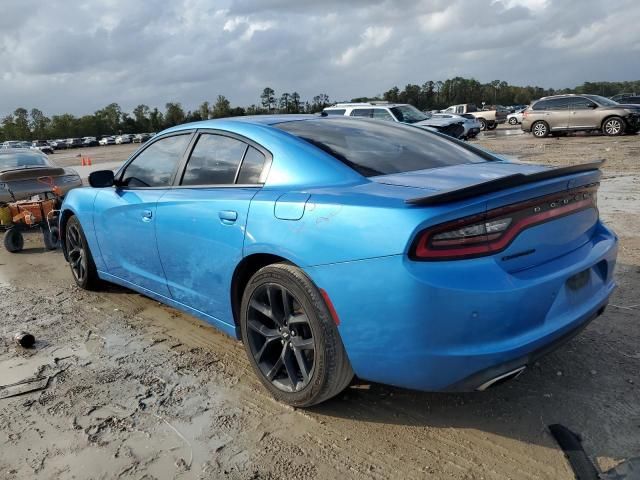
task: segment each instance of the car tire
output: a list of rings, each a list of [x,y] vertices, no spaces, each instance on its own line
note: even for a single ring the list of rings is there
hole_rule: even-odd
[[[495,123],[491,124],[486,126],[488,127],[485,127],[489,130],[495,130],[497,128],[497,124]]]
[[[50,229],[47,225],[42,226],[42,231],[44,242],[45,248],[48,250],[54,250],[59,247],[60,239],[59,231],[58,227],[54,226],[53,225]]]
[[[511,117],[508,122],[511,125],[517,125],[518,123],[517,119],[515,117]]]
[[[78,287],[87,290],[95,290],[99,284],[99,280],[96,267],[87,241],[83,230],[78,218],[74,215],[68,219],[65,230],[65,246],[68,260],[74,280]]]
[[[277,263],[262,268],[250,279],[245,289],[241,303],[240,322],[243,343],[251,366],[262,383],[276,400],[297,407],[308,407],[322,402],[338,394],[348,386],[354,375],[331,312],[319,290],[302,270],[288,263]]]
[[[540,138],[544,138],[548,136],[550,132],[549,126],[546,122],[542,121],[537,121],[532,124],[531,129],[533,136]]]
[[[481,131],[485,131],[487,127],[487,123],[485,119],[481,118],[478,119],[478,120],[480,124],[480,129]]]
[[[8,252],[13,253],[17,253],[23,250],[24,246],[24,238],[20,230],[14,226],[7,229],[5,233],[3,238],[4,246]]]
[[[616,116],[605,119],[602,125],[602,134],[609,136],[618,136],[624,134],[626,127],[624,120],[619,117]]]

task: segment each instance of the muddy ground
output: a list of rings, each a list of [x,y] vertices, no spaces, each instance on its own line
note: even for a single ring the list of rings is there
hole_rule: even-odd
[[[45,252],[38,237],[29,238],[25,252],[13,255],[0,250],[0,386],[34,378],[31,387],[39,390],[4,399],[18,388],[0,389],[0,479],[158,478],[319,479],[351,478],[570,479],[574,477],[563,455],[547,431],[548,424],[561,423],[582,435],[588,455],[604,470],[640,453],[640,157],[640,136],[616,138],[584,136],[539,140],[502,128],[496,134],[483,135],[475,143],[517,159],[558,165],[598,158],[609,158],[599,198],[602,217],[621,235],[621,246],[617,274],[619,285],[606,312],[566,346],[539,361],[519,379],[483,393],[461,394],[424,393],[357,383],[332,401],[308,410],[295,410],[273,402],[252,375],[241,344],[198,320],[125,289],[110,287],[96,294],[77,290],[60,252]],[[129,145],[96,149],[100,161],[123,160],[133,150]],[[22,328],[36,335],[36,348],[27,351],[15,345],[10,336]],[[62,164],[76,164],[75,152],[53,155]]]

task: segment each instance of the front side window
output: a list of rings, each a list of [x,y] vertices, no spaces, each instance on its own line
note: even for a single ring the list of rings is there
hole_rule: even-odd
[[[324,151],[362,175],[367,177],[428,169],[452,165],[472,163],[481,163],[487,161],[480,154],[440,136],[418,128],[398,123],[388,124],[381,122],[332,117],[328,118],[285,122],[274,126],[298,137]]]
[[[395,121],[394,117],[385,109],[380,108],[376,108],[374,109],[373,110],[373,117],[374,119],[390,121]]]
[[[596,106],[592,101],[586,98],[580,97],[572,97],[569,103],[569,109],[581,110],[590,109]]]
[[[328,115],[344,115],[346,111],[346,109],[327,109],[323,111]]]
[[[426,120],[429,118],[428,116],[413,106],[411,105],[403,105],[401,106],[393,107],[390,109],[396,118],[401,122],[410,124]]]
[[[177,135],[163,138],[155,142],[148,147],[131,162],[126,168],[122,177],[122,184],[131,187],[165,187],[170,185],[175,170],[189,143],[191,133],[187,134]]]
[[[181,185],[219,185],[234,184],[238,169],[248,147],[244,142],[236,139],[214,134],[201,134],[191,154],[185,170]]]

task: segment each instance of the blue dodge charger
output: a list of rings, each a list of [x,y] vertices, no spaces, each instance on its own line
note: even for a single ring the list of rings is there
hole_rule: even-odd
[[[599,219],[597,200],[601,161],[559,168],[513,163],[462,142],[415,127],[372,120],[304,115],[231,118],[181,125],[162,132],[140,148],[115,174],[109,170],[92,173],[89,188],[74,189],[65,197],[60,222],[63,249],[77,285],[87,289],[98,288],[101,280],[120,284],[203,319],[242,341],[254,371],[274,397],[293,406],[312,406],[341,392],[354,377],[419,390],[456,391],[482,390],[520,374],[532,361],[571,338],[603,311],[615,286],[613,275],[618,239]]]

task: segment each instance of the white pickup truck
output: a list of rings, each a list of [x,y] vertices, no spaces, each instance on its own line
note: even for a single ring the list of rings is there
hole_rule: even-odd
[[[462,104],[451,106],[444,110],[443,113],[449,113],[461,115],[464,114],[471,114],[479,121],[481,130],[492,130],[496,128],[498,124],[505,123],[508,112],[506,109],[500,109],[499,107],[495,110],[486,109],[480,110],[473,104]]]

